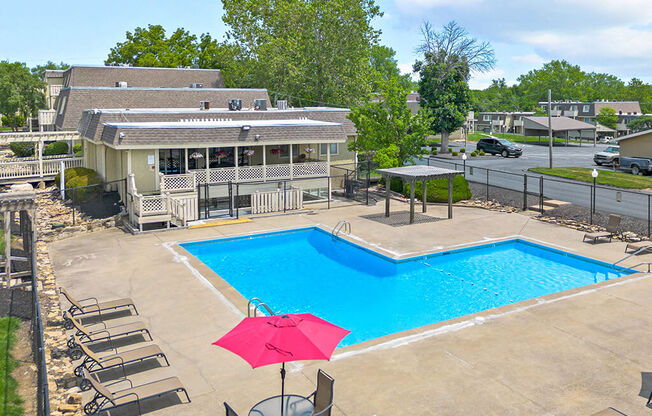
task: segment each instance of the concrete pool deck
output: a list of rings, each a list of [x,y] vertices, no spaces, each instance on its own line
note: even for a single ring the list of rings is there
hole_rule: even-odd
[[[652,413],[645,405],[652,378],[641,392],[642,376],[652,370],[652,347],[648,341],[652,320],[652,279],[635,277],[592,286],[555,296],[545,302],[529,301],[480,314],[486,319],[464,318],[401,333],[338,350],[332,360],[289,364],[285,391],[305,395],[314,391],[317,368],[322,368],[335,378],[335,415],[361,416],[382,415],[541,415],[589,415],[610,406],[632,416]],[[384,204],[369,207],[341,202],[329,210],[315,209],[316,215],[302,214],[261,218],[245,223],[132,236],[113,229],[50,243],[49,250],[58,283],[78,297],[132,297],[141,315],[135,318],[111,319],[109,326],[138,318],[149,326],[155,341],[168,356],[171,366],[130,374],[135,385],[175,374],[187,388],[193,403],[168,406],[172,398],[146,403],[152,415],[222,415],[225,400],[242,416],[259,400],[280,393],[279,365],[252,369],[242,359],[210,344],[237,324],[246,311],[241,302],[234,309],[213,286],[210,274],[183,256],[176,243],[315,225],[330,229],[342,218],[351,222],[355,241],[396,258],[518,235],[610,263],[623,257],[624,243],[618,242],[591,245],[582,242],[582,232],[534,220],[529,214],[510,214],[473,208],[454,207],[454,219],[395,227],[370,220],[362,216],[383,212]],[[428,215],[446,218],[446,207],[430,205]],[[631,259],[625,265],[652,260],[652,253]],[[112,414],[129,414],[130,408]],[[238,293],[224,293],[231,300]],[[141,344],[122,347],[123,351]]]

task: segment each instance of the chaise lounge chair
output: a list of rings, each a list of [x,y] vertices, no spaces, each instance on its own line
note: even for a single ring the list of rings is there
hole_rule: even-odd
[[[652,250],[652,241],[648,240],[641,240],[643,241],[635,242],[629,242],[626,247],[625,249],[625,253],[629,252],[630,250],[636,253],[640,251],[642,253]]]
[[[322,370],[319,368],[317,375],[317,387],[315,391],[306,398],[308,399],[313,398],[314,409],[310,416],[331,416],[331,409],[333,405],[333,391],[334,379]]]
[[[172,377],[137,386],[134,387],[132,382],[128,379],[123,379],[105,385],[94,379],[88,371],[84,368],[83,373],[84,378],[89,380],[91,387],[96,391],[93,399],[84,405],[84,411],[86,415],[94,415],[102,411],[106,411],[134,403],[138,405],[138,415],[142,415],[141,402],[148,399],[155,398],[171,393],[184,393],[189,404],[191,401],[186,389],[177,377]],[[123,382],[128,382],[131,387],[121,390],[112,392],[106,387],[116,385]]]
[[[110,301],[100,302],[94,297],[78,300],[72,296],[62,287],[59,288],[60,293],[64,296],[71,305],[67,312],[68,315],[72,317],[90,313],[98,313],[126,308],[133,308],[135,315],[139,315],[133,301],[129,298],[116,299]],[[64,327],[67,329],[73,329],[68,319],[64,318]],[[87,301],[92,301],[94,302],[83,306],[82,303]]]
[[[238,415],[225,401],[224,404],[226,412],[226,416],[238,416]]]
[[[147,334],[150,341],[153,340],[149,331],[142,322],[136,322],[107,328],[104,324],[104,328],[92,331],[89,330],[74,318],[70,318],[74,328],[76,329],[76,333],[69,339],[67,345],[72,350],[70,355],[73,360],[81,359],[82,354],[81,350],[77,349],[78,345],[103,341],[107,341],[111,342],[115,338],[128,336],[136,334]]]
[[[583,241],[589,240],[595,244],[599,239],[604,238],[608,238],[611,243],[612,237],[616,234],[622,218],[618,215],[610,214],[609,217],[608,223],[606,227],[606,232],[590,233],[586,233],[583,238]]]
[[[83,377],[83,370],[87,370],[90,374],[120,366],[123,368],[127,365],[155,358],[160,358],[164,359],[167,366],[170,365],[168,360],[158,345],[150,345],[118,353],[119,352],[102,357],[100,357],[92,351],[83,343],[78,345],[84,355],[85,355],[81,364],[75,368],[74,373],[77,377],[81,377],[82,379],[79,384],[79,388],[83,391],[89,390],[91,386],[89,381]]]

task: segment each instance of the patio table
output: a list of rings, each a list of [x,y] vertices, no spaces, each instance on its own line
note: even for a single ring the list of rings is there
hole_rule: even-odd
[[[309,416],[312,412],[314,408],[313,403],[305,397],[298,395],[288,394],[283,396],[283,406],[284,404],[283,416]],[[281,416],[281,396],[277,395],[266,399],[253,406],[249,413],[249,416]]]

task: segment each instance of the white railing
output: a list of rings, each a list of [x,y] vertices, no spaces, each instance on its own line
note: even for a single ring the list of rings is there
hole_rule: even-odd
[[[251,204],[252,214],[258,214],[283,211],[286,210],[295,210],[303,208],[303,190],[299,188],[297,189],[291,189],[284,191],[279,189],[279,190],[267,192],[262,192],[256,191],[251,196]]]
[[[564,114],[565,117],[577,117],[578,113],[578,110],[564,110],[563,114]]]
[[[53,96],[57,96],[59,95],[62,88],[62,85],[50,85],[50,95]]]
[[[23,142],[55,141],[81,140],[80,132],[74,131],[53,131],[51,132],[14,132],[0,133],[0,143]]]
[[[39,110],[38,113],[38,119],[39,125],[51,125],[55,124],[56,114],[56,110]]]
[[[501,126],[504,125],[504,120],[492,120],[491,123],[493,125],[497,125]]]
[[[198,219],[197,195],[195,191],[190,193],[180,194],[179,193],[173,194],[167,194],[170,200],[170,207],[171,215],[176,218],[185,226],[188,221],[193,221]]]
[[[523,126],[523,121],[521,120],[514,120],[514,125],[515,127],[519,127]]]
[[[185,192],[195,190],[198,184],[213,183],[267,181],[325,176],[329,176],[329,167],[327,162],[308,162],[306,163],[269,165],[257,166],[246,166],[193,170],[186,174],[168,175],[161,174],[160,185],[161,192]]]
[[[42,162],[35,160],[24,160],[16,162],[0,162],[0,180],[27,178],[36,178],[55,175],[59,173],[61,166],[63,160],[65,169],[76,167],[81,167],[83,164],[83,158],[79,157],[60,157],[58,158],[44,158]]]

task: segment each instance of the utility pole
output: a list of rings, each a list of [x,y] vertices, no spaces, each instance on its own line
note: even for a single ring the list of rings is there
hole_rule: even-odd
[[[552,169],[553,167],[553,138],[552,134],[551,113],[551,89],[548,89],[548,122],[549,144],[549,168]]]

